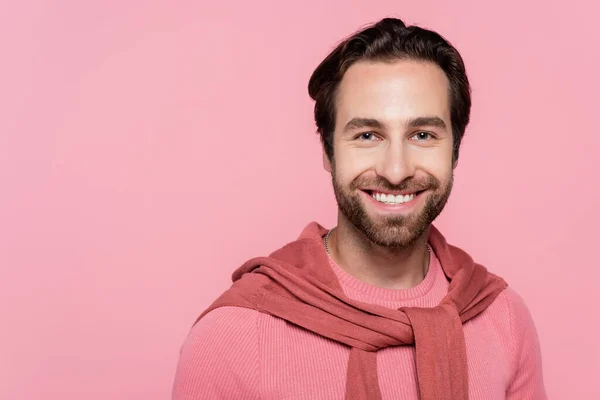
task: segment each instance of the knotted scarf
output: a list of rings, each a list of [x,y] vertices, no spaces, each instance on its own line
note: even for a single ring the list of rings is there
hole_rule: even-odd
[[[249,308],[280,318],[322,336],[351,347],[347,373],[346,400],[377,400],[382,398],[378,384],[376,359],[378,350],[389,346],[414,345],[416,350],[416,367],[420,398],[424,400],[468,400],[468,376],[465,341],[462,324],[484,311],[507,286],[503,280],[475,262],[466,252],[448,244],[443,236],[435,227],[431,227],[428,242],[438,258],[449,283],[448,293],[438,306],[430,308],[404,307],[397,310],[353,300],[345,295],[329,262],[322,240],[327,230],[316,222],[310,222],[297,239],[266,257],[257,257],[246,262],[234,272],[232,286],[201,314],[197,321],[213,309],[224,306],[235,306]]]

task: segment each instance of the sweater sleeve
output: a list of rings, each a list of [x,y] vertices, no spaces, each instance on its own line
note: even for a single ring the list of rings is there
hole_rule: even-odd
[[[208,313],[194,325],[183,344],[181,350],[172,392],[172,400],[198,400],[209,399],[214,400],[229,399],[252,400],[260,398],[260,381],[257,320],[258,311],[237,307],[220,307]]]
[[[547,400],[547,396],[545,390],[543,381],[541,353],[537,332],[531,315],[523,300],[510,286],[507,290],[507,297],[509,305],[511,320],[511,327],[513,343],[513,351],[514,373],[507,390],[506,396],[506,400]]]

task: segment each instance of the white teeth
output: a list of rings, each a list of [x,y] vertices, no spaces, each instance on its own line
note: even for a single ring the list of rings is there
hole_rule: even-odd
[[[415,195],[416,194],[398,195],[387,194],[373,192],[372,197],[378,201],[387,204],[400,204],[408,202],[414,199]]]

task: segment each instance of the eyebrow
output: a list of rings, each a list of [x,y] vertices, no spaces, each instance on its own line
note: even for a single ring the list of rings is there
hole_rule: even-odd
[[[385,129],[385,124],[376,119],[356,117],[350,120],[344,127],[344,131],[348,131],[356,129],[365,128]],[[443,119],[437,116],[425,116],[421,117],[417,117],[409,119],[406,125],[413,128],[425,126],[438,127],[436,128],[447,129],[447,126]]]
[[[420,117],[413,118],[408,121],[407,126],[415,128],[415,127],[426,126],[435,127],[443,129],[447,129],[447,125],[442,118],[435,116],[426,116]]]
[[[362,128],[368,127],[369,128],[383,129],[385,125],[376,119],[368,118],[361,118],[357,117],[352,119],[345,125],[344,130],[345,131]]]

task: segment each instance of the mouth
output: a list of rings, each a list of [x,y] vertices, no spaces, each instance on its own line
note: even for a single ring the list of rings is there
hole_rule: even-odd
[[[395,205],[407,203],[412,201],[418,196],[426,190],[414,191],[389,192],[367,189],[365,190],[361,190],[371,197],[376,201],[383,204],[390,205]]]

